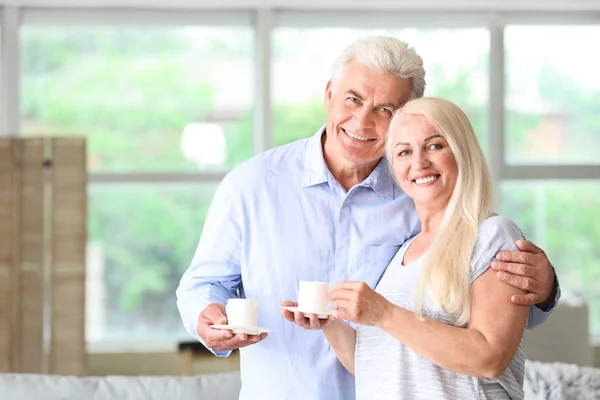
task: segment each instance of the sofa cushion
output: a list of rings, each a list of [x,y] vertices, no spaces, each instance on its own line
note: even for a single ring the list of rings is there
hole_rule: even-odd
[[[7,400],[39,399],[50,400],[163,400],[167,399],[180,400],[238,400],[241,386],[239,371],[221,374],[211,374],[188,377],[141,376],[137,377],[118,376],[96,377],[78,377],[31,374],[0,374],[0,399]]]

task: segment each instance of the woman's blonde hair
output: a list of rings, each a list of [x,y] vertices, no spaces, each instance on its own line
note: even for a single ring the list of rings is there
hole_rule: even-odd
[[[469,119],[459,107],[450,101],[437,98],[420,98],[408,102],[395,113],[388,130],[386,152],[390,167],[393,169],[392,144],[389,137],[394,123],[402,114],[415,114],[423,116],[434,129],[446,139],[453,154],[458,168],[458,175],[455,187],[436,235],[425,255],[415,296],[415,311],[421,318],[423,298],[426,290],[443,309],[455,318],[455,324],[461,326],[466,325],[470,317],[470,279],[471,259],[480,224],[490,215],[493,199],[493,187],[491,177],[479,143]]]

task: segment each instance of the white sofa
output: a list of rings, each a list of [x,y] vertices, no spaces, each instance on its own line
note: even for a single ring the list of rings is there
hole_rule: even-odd
[[[524,388],[526,400],[600,400],[600,369],[587,367],[592,364],[592,349],[588,340],[588,309],[584,302],[563,298],[550,320],[541,326],[527,333],[526,348],[527,363]],[[182,400],[237,400],[241,386],[239,372],[183,377],[174,376],[170,377],[149,376],[131,377],[112,376],[106,377],[69,377],[28,374],[0,374],[0,400]]]
[[[132,377],[116,376],[100,377],[79,377],[27,374],[0,374],[0,400],[7,400],[233,400],[237,400],[241,386],[239,372],[232,373],[201,375],[190,377],[173,376],[169,377],[150,376]]]
[[[86,377],[82,378],[27,374],[0,374],[0,400],[7,400],[223,400],[237,400],[241,386],[239,371],[221,374],[203,375],[192,377]],[[544,363],[527,360],[524,388],[525,400],[600,400],[600,369],[561,363]]]

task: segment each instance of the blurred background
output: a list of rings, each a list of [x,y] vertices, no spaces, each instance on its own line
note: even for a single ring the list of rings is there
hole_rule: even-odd
[[[86,335],[91,375],[177,373],[177,342],[191,340],[183,328],[175,303],[175,288],[191,260],[214,192],[223,176],[238,163],[269,148],[312,135],[324,122],[323,95],[334,57],[353,40],[368,35],[393,35],[415,47],[424,60],[427,82],[426,96],[449,98],[467,111],[485,151],[497,185],[496,211],[516,220],[528,237],[547,252],[558,274],[563,295],[581,298],[589,305],[589,342],[600,345],[600,89],[600,16],[598,2],[505,1],[503,7],[492,1],[422,1],[418,8],[409,2],[272,1],[270,5],[250,0],[218,4],[207,1],[41,1],[0,1],[2,110],[0,114],[1,135],[36,136],[82,136],[87,138],[88,208]],[[211,372],[232,367],[212,358],[202,369]],[[595,347],[595,364],[600,366],[600,351]]]

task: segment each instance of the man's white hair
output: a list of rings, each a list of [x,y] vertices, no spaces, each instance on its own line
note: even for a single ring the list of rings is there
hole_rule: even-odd
[[[331,78],[333,82],[343,74],[347,63],[354,60],[367,67],[380,72],[393,74],[402,79],[410,79],[412,82],[412,93],[409,100],[415,99],[423,97],[426,84],[425,79],[425,71],[423,67],[423,61],[416,51],[406,43],[394,37],[380,36],[370,36],[357,40],[344,49],[334,62]]]

